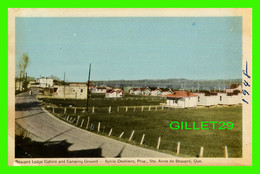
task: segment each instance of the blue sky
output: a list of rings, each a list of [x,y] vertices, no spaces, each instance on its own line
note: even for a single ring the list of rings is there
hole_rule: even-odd
[[[16,18],[16,63],[23,53],[27,53],[31,61],[27,71],[28,75],[34,77],[55,75],[62,79],[65,71],[67,81],[87,81],[89,63],[92,64],[91,80],[120,80],[155,79],[184,78],[197,80],[202,79],[220,79],[241,78],[242,50],[242,17],[181,17],[141,17],[99,18],[101,17],[89,18]]]

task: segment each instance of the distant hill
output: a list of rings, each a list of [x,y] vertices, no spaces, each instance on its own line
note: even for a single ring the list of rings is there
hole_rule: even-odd
[[[220,89],[222,90],[227,88],[232,84],[241,84],[242,80],[243,79],[231,79],[225,80],[227,79],[211,80],[199,80],[179,79],[144,79],[142,80],[120,80],[100,81],[93,81],[93,83],[99,86],[106,86],[127,87],[159,87],[163,88],[182,89],[198,89],[203,90],[216,89]]]

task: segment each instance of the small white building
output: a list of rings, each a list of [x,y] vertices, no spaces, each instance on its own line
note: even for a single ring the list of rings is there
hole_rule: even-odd
[[[197,105],[198,96],[190,92],[186,91],[174,91],[173,93],[166,95],[163,96],[166,97],[167,97],[166,105],[170,107],[183,108],[196,107]]]
[[[144,88],[140,88],[142,92],[142,95],[149,96],[151,92],[151,89],[148,87]]]
[[[105,94],[107,89],[106,87],[102,87],[94,86],[92,87],[91,88],[91,93]]]
[[[157,88],[151,88],[150,87],[151,91],[150,95],[153,96],[158,96],[162,95],[162,91],[159,87]]]
[[[172,93],[173,91],[169,88],[160,88],[162,94],[160,95],[167,95]]]
[[[237,104],[242,103],[242,93],[211,93],[207,92],[209,93],[196,93],[194,94],[198,95],[198,101],[197,105],[205,106],[222,105],[233,105]]]
[[[45,88],[54,86],[53,85],[53,79],[49,78],[45,77],[47,78],[41,77],[43,78],[38,78],[36,79],[36,83],[40,84],[39,85],[38,87]]]
[[[130,89],[129,93],[133,95],[142,95],[142,90],[139,88],[133,88],[131,89]]]
[[[115,90],[109,89],[111,90],[107,90],[105,96],[107,98],[118,98],[123,96],[123,91],[121,90]]]
[[[66,98],[83,99],[87,99],[87,85],[85,84],[78,84],[74,83],[76,84],[62,85],[56,85],[50,88],[51,90],[50,95],[51,95],[56,98]]]
[[[218,93],[219,99],[219,104],[226,105],[233,105],[242,103],[242,93]]]
[[[219,101],[219,98],[218,93],[211,93],[209,92],[205,93],[202,92],[198,93],[193,93],[198,96],[198,98],[197,105],[206,106],[218,105]]]

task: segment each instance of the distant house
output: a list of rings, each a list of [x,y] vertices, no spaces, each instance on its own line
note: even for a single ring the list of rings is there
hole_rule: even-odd
[[[170,88],[160,88],[162,94],[160,95],[164,95],[171,94],[173,92]]]
[[[49,78],[45,77],[47,78],[42,77],[41,78],[37,78],[36,81],[37,84],[38,82],[38,86],[37,87],[45,88],[50,87],[54,86],[53,85],[53,79]]]
[[[110,89],[111,90],[107,90],[105,96],[107,98],[116,98],[124,96],[123,95],[123,91],[122,90],[118,90]]]
[[[239,91],[240,93],[242,89],[241,84],[231,84],[233,85],[229,85],[231,86],[224,91],[227,93],[233,93],[235,91]]]
[[[165,95],[163,96],[167,97],[166,105],[170,107],[183,108],[196,107],[197,105],[197,100],[198,96],[190,92],[186,91],[174,91],[173,93]]]
[[[105,94],[107,89],[106,87],[102,87],[95,86],[91,87],[91,93],[98,93]]]
[[[142,95],[142,90],[139,88],[133,88],[131,89],[130,89],[129,93],[133,95]]]
[[[148,96],[149,94],[150,96],[151,91],[152,90],[148,87],[144,88],[140,88],[142,95]]]
[[[87,86],[86,84],[82,84],[72,83],[68,85],[56,85],[52,87],[48,88],[50,89],[50,95],[56,98],[69,98],[82,99],[86,99],[87,97]],[[45,92],[46,90],[44,92],[46,96],[47,93]]]
[[[158,96],[162,95],[162,91],[159,87],[157,88],[150,88],[151,90],[150,95],[153,96]]]

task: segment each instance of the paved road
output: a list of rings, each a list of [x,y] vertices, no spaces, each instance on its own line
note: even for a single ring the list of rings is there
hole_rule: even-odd
[[[41,109],[39,104],[36,99],[35,95],[30,96],[27,92],[16,96],[16,123],[31,133],[32,136],[29,136],[35,141],[49,144],[59,144],[59,148],[52,152],[59,150],[64,147],[60,145],[63,144],[66,148],[69,154],[71,154],[71,157],[114,157],[174,157],[174,156],[167,154],[139,147],[118,141],[89,132],[76,127],[56,118],[49,113]]]

